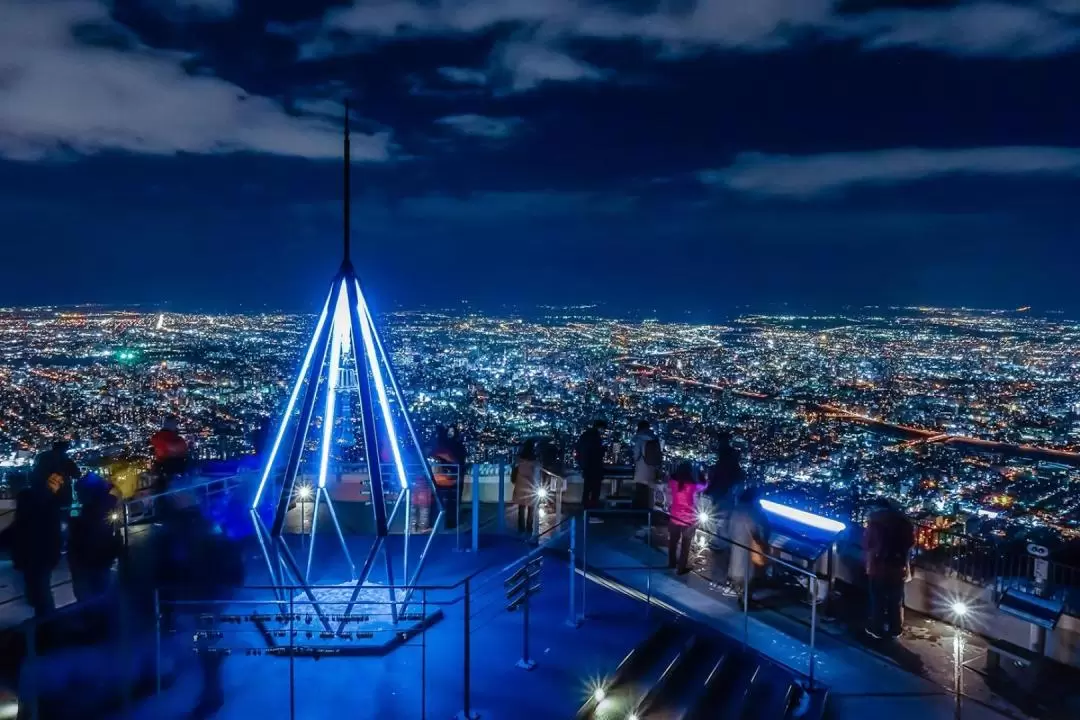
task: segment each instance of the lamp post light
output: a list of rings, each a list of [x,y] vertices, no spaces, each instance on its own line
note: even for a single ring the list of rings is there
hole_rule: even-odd
[[[311,499],[313,494],[313,490],[312,485],[306,483],[299,486],[296,490],[296,495],[301,504],[301,525],[302,547],[306,542],[306,502]]]
[[[950,603],[948,608],[954,632],[953,643],[954,667],[954,695],[955,699],[954,714],[955,720],[960,720],[962,713],[963,679],[963,658],[965,641],[963,628],[972,614],[972,608],[968,603],[962,600],[955,600]]]

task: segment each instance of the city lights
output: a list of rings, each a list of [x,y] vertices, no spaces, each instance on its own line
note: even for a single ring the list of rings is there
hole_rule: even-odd
[[[1075,362],[1062,339],[1080,334],[1080,324],[1061,318],[928,308],[826,315],[745,315],[720,325],[612,321],[583,308],[555,308],[539,320],[425,311],[383,314],[378,328],[359,286],[336,282],[317,315],[168,313],[163,328],[159,311],[14,309],[0,316],[0,406],[8,410],[0,440],[0,475],[18,478],[56,435],[73,438],[72,455],[81,464],[103,463],[102,472],[135,479],[141,469],[110,471],[105,453],[146,465],[146,440],[168,413],[178,416],[196,462],[224,461],[231,471],[259,460],[252,506],[263,507],[271,475],[284,469],[285,417],[295,424],[313,364],[324,368],[303,474],[315,486],[333,483],[333,463],[365,463],[363,445],[342,416],[345,400],[326,398],[327,368],[336,356],[342,384],[348,371],[341,360],[360,353],[368,367],[395,368],[370,377],[372,408],[386,437],[387,473],[398,488],[414,481],[404,447],[429,447],[435,424],[461,424],[472,462],[501,461],[527,437],[558,437],[558,459],[573,471],[572,445],[586,415],[608,420],[606,463],[630,465],[632,428],[642,419],[652,422],[669,457],[708,465],[714,459],[710,428],[730,428],[746,476],[761,486],[768,501],[790,509],[784,522],[808,522],[815,531],[839,532],[835,518],[866,517],[854,504],[884,494],[920,523],[919,548],[941,550],[941,531],[1002,543],[1039,529],[1068,540],[1080,537],[1080,496],[1067,490],[1080,482],[1080,412],[1074,394]],[[700,528],[711,533],[720,516],[703,500],[696,517]],[[336,329],[317,359],[313,338],[332,322]],[[951,378],[965,378],[964,396],[951,391]],[[330,434],[325,474],[321,439]],[[379,334],[393,339],[391,357]],[[355,317],[356,347],[347,331]],[[796,395],[800,403],[775,402]]]

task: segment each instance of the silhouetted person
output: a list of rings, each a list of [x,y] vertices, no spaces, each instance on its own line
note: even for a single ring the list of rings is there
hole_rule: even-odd
[[[188,445],[185,439],[178,433],[178,424],[175,418],[170,417],[165,419],[162,428],[151,437],[149,442],[153,449],[154,457],[152,468],[155,475],[155,483],[154,494],[158,494],[168,491],[171,479],[186,473],[188,468]]]
[[[601,491],[604,474],[604,447],[603,432],[608,424],[603,420],[597,420],[579,436],[575,448],[577,462],[582,474],[583,484],[582,504],[585,509],[595,509],[599,507]],[[593,517],[589,522],[601,522],[601,518]]]
[[[907,517],[887,500],[881,499],[875,502],[869,517],[863,540],[866,568],[869,586],[869,614],[866,632],[877,640],[886,637],[897,638],[902,634],[904,590],[910,554],[915,538],[913,525]]]
[[[632,440],[632,446],[634,469],[634,484],[639,485],[646,485],[651,491],[660,475],[663,463],[663,457],[662,448],[658,437],[648,421],[640,421],[637,426],[637,431]]]
[[[62,507],[69,508],[72,504],[74,483],[81,476],[81,472],[76,463],[68,456],[69,444],[67,440],[54,441],[50,449],[37,455],[31,471],[31,484],[38,483],[45,483],[49,477],[55,474],[60,476],[63,482],[57,494]]]
[[[27,603],[34,609],[35,618],[45,615],[56,609],[51,584],[51,576],[61,557],[62,543],[62,526],[65,510],[61,498],[62,490],[67,481],[61,473],[53,472],[43,479],[34,477],[28,487],[18,493],[16,503],[12,557],[14,566],[22,575]]]
[[[460,489],[458,482],[461,474],[457,456],[447,429],[440,424],[436,429],[435,445],[430,455],[434,463],[433,474],[437,493],[443,511],[445,529],[456,529],[458,519],[458,500]]]
[[[220,526],[204,517],[199,507],[188,503],[181,493],[165,531],[163,541],[168,544],[168,564],[161,569],[161,595],[164,604],[179,600],[189,604],[175,607],[170,624],[182,622],[193,631],[194,647],[202,677],[202,691],[195,709],[189,717],[198,719],[210,717],[225,704],[221,676],[225,654],[213,635],[220,630],[222,610],[236,588],[243,584],[244,573],[243,560],[238,543],[228,538]]]
[[[729,521],[729,534],[732,541],[728,568],[728,584],[721,590],[725,596],[752,599],[753,595],[753,586],[767,563],[766,553],[769,531],[767,520],[758,503],[761,491],[756,487],[747,488],[739,495]]]
[[[511,479],[513,487],[512,502],[517,505],[517,525],[519,533],[531,532],[534,527],[536,496],[537,487],[535,483],[536,473],[538,467],[534,440],[527,440],[523,445],[511,474]]]
[[[705,487],[705,482],[696,480],[691,464],[683,461],[677,468],[669,480],[670,496],[668,555],[668,568],[677,568],[678,575],[689,573],[689,555],[698,519],[696,505],[697,496]]]
[[[454,458],[457,465],[457,484],[459,491],[463,488],[468,468],[468,454],[467,447],[464,440],[464,435],[461,426],[459,425],[454,427],[449,435],[448,441],[450,451]]]
[[[117,528],[116,515],[118,503],[116,497],[112,494],[110,485],[97,475],[89,474],[76,484],[76,491],[80,504],[79,514],[70,520],[68,538],[68,562],[71,574],[73,591],[77,601],[84,602],[104,594],[109,590],[111,569],[119,554],[121,541]]]
[[[730,444],[730,435],[724,431],[717,436],[716,458],[715,463],[709,468],[706,494],[711,503],[711,510],[717,525],[717,534],[727,534],[727,520],[736,501],[736,495],[744,480],[744,475],[741,465],[738,450]]]

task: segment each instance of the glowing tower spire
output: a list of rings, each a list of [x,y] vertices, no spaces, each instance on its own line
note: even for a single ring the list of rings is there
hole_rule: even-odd
[[[321,600],[308,584],[316,557],[315,551],[321,507],[334,528],[349,568],[347,617],[365,588],[380,588],[371,580],[380,553],[394,622],[403,614],[431,543],[444,517],[434,489],[434,479],[408,415],[407,406],[395,378],[351,259],[350,158],[349,108],[345,105],[343,183],[343,255],[288,399],[251,507],[256,529],[275,586],[301,588],[328,632],[331,628]],[[332,469],[344,443],[353,443],[351,409],[358,408],[367,492],[372,514],[371,543],[359,568],[354,564],[331,495]],[[300,569],[284,533],[290,512],[294,509],[298,477],[311,478],[312,514],[306,569]],[[427,485],[421,496],[434,503],[434,521],[417,559],[409,560],[410,511],[417,488]],[[401,543],[387,543],[392,528],[403,526]],[[403,593],[393,589],[395,572],[400,572],[406,585]],[[321,406],[322,413],[315,431],[311,427]],[[314,463],[314,469],[303,473],[302,466]],[[405,515],[403,524],[394,525],[399,514]],[[272,515],[267,498],[275,498]],[[341,615],[341,608],[335,607],[332,614]]]

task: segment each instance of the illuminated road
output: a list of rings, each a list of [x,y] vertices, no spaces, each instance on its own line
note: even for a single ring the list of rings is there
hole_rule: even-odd
[[[949,434],[941,431],[897,424],[883,419],[852,412],[831,404],[799,400],[738,389],[729,384],[721,385],[701,382],[669,373],[660,368],[629,360],[630,369],[648,372],[658,381],[705,389],[712,391],[729,393],[733,396],[755,400],[781,402],[802,406],[814,411],[824,413],[833,418],[859,423],[913,438],[915,443],[939,443],[967,447],[983,452],[1008,454],[1080,467],[1080,453],[1027,445],[1015,444]]]

